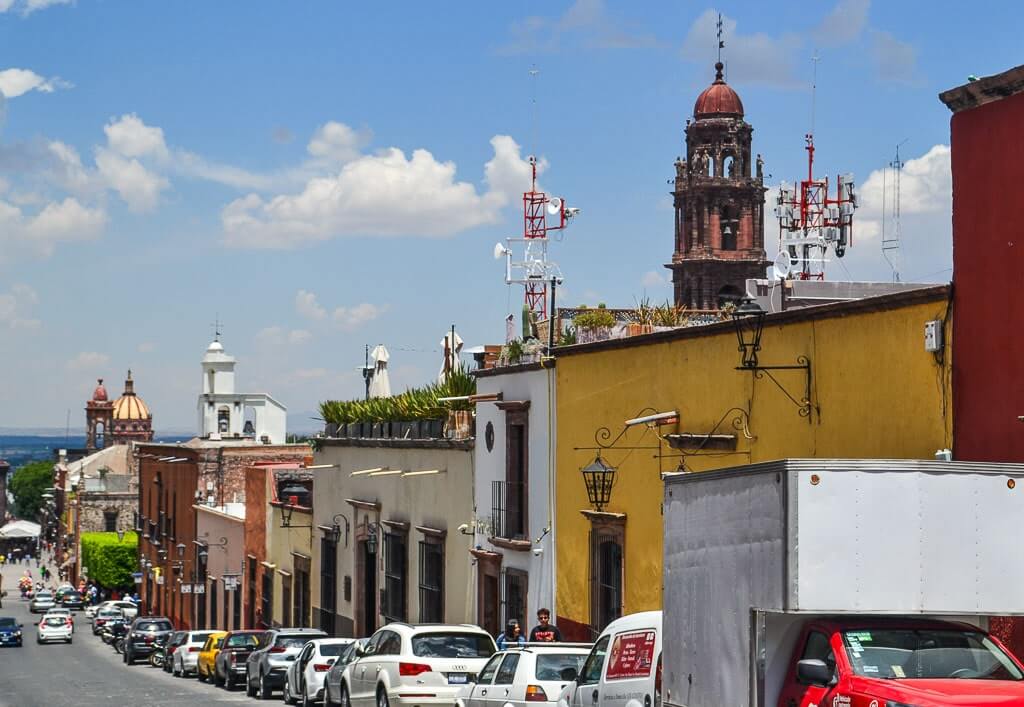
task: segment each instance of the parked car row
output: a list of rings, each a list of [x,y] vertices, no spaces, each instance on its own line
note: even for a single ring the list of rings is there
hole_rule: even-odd
[[[163,669],[178,678],[196,677],[199,681],[228,690],[244,687],[247,695],[263,701],[279,694],[287,705],[322,703],[327,707],[413,707],[430,704],[463,707],[531,707],[535,703],[560,704],[564,707],[590,707],[590,698],[570,689],[580,673],[599,674],[609,651],[607,637],[596,645],[559,643],[531,644],[498,651],[494,639],[479,627],[466,624],[387,624],[367,639],[333,638],[321,630],[306,628],[224,631],[216,630],[174,631],[169,620],[162,617],[138,617],[131,624],[124,639],[124,662],[129,665],[158,651]],[[630,675],[639,675],[646,659],[650,698],[654,698],[654,659],[660,660],[660,641],[648,640],[644,631],[639,631],[644,639],[615,645],[610,663],[634,660]],[[93,624],[119,610],[107,607],[98,609]],[[639,703],[660,706],[660,699]],[[620,649],[628,649],[630,656],[618,656]]]

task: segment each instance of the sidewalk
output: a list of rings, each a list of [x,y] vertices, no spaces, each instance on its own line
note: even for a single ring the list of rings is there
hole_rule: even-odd
[[[20,590],[18,586],[18,582],[25,572],[29,571],[34,584],[42,579],[41,571],[44,564],[51,573],[51,579],[45,583],[47,588],[54,588],[60,584],[56,578],[57,574],[56,568],[51,562],[46,562],[44,557],[37,568],[34,560],[27,564],[20,562],[14,564],[6,563],[0,568],[0,588],[8,594],[2,601],[20,601]]]

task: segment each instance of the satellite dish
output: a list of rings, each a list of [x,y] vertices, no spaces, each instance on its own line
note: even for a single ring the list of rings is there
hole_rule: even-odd
[[[782,279],[788,277],[792,271],[792,263],[790,255],[783,251],[775,256],[772,267],[773,267],[776,279]]]
[[[510,252],[502,243],[499,242],[495,244],[493,252],[494,257],[496,260],[500,259],[506,255]]]
[[[552,197],[548,202],[547,209],[548,213],[552,215],[556,215],[560,213],[562,208],[563,204],[562,200],[556,197]]]

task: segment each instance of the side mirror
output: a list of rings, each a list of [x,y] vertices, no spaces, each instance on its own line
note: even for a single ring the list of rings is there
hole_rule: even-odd
[[[560,675],[561,680],[567,682],[571,682],[575,681],[578,675],[578,672],[576,668],[569,666],[571,667],[566,667],[561,670]]]
[[[797,678],[800,683],[818,686],[827,686],[832,682],[833,672],[822,660],[816,659],[804,659],[797,662]]]

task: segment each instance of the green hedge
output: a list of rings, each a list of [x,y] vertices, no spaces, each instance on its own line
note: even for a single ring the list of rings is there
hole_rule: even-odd
[[[130,588],[134,586],[132,574],[138,569],[138,536],[133,532],[126,532],[123,540],[119,542],[115,532],[88,532],[81,535],[81,559],[80,566],[88,569],[88,577],[106,588]]]

